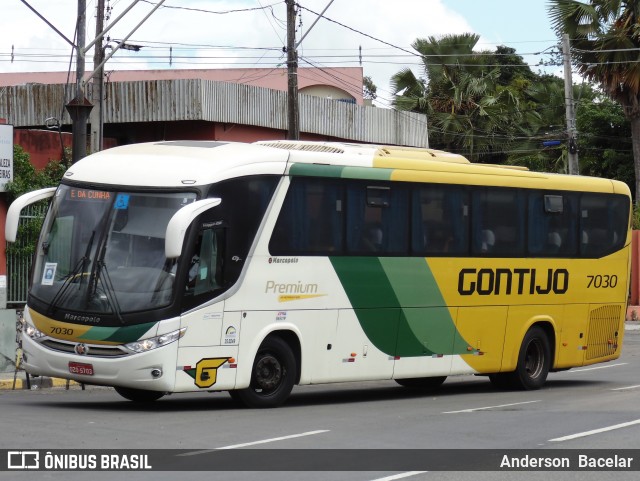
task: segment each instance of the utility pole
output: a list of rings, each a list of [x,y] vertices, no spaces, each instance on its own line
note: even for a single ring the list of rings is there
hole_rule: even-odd
[[[84,50],[86,38],[86,0],[78,0],[77,43],[76,47],[77,51],[76,67],[76,96],[66,107],[72,119],[72,127],[73,147],[72,164],[86,156],[87,132],[87,121],[92,105],[85,96],[84,84],[85,64],[85,52]]]
[[[299,140],[299,122],[298,99],[297,56],[295,37],[295,23],[296,19],[295,0],[286,0],[287,10],[287,54],[288,76],[288,90],[287,103],[288,125],[287,140]]]
[[[566,118],[568,146],[568,173],[574,175],[579,175],[579,165],[576,138],[577,134],[573,95],[573,89],[570,54],[570,42],[568,34],[564,34],[562,40],[562,46],[564,65],[564,84],[565,96]]]
[[[103,36],[105,9],[105,0],[97,0],[97,6],[96,29],[96,39],[98,39],[94,46],[94,72],[93,79],[92,100],[94,107],[90,114],[91,136],[91,152],[97,152],[102,150],[103,128],[103,115],[102,111],[103,103],[104,68],[100,66],[104,57]]]

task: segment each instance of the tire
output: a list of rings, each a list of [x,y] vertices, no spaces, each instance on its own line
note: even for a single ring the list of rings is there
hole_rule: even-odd
[[[272,408],[277,407],[284,403],[291,392],[296,379],[297,369],[295,357],[289,345],[282,338],[271,336],[265,339],[258,350],[253,364],[250,384],[248,388],[229,392],[233,400],[239,401],[247,407],[254,408]]]
[[[533,326],[526,334],[521,345],[516,369],[513,373],[508,373],[508,379],[512,388],[523,390],[536,390],[541,388],[545,382],[551,366],[551,350],[548,336],[541,327]]]
[[[438,377],[408,378],[404,379],[394,379],[398,384],[402,386],[410,389],[421,390],[434,390],[441,386],[444,381],[446,380],[447,376],[440,376]]]
[[[165,395],[165,392],[159,391],[153,391],[137,389],[120,387],[115,387],[116,392],[120,395],[126,399],[134,402],[138,402],[143,403],[156,401]]]

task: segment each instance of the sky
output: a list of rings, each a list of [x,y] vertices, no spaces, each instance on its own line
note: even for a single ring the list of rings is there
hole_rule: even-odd
[[[499,45],[511,46],[538,72],[538,62],[550,58],[534,54],[553,47],[558,41],[550,26],[546,0],[333,0],[322,18],[311,28],[314,21],[331,0],[298,0],[301,10],[296,38],[306,35],[298,50],[301,67],[362,66],[365,75],[371,77],[378,90],[378,106],[388,105],[392,95],[389,80],[393,74],[409,66],[419,77],[423,72],[419,58],[412,54],[411,43],[418,38],[472,32],[480,35],[479,48],[492,50]],[[285,67],[286,56],[281,49],[286,43],[286,7],[283,0],[168,0],[129,37],[128,43],[143,45],[139,52],[118,52],[107,62],[106,70],[145,69]],[[0,72],[68,71],[71,57],[71,46],[20,0],[0,0]],[[73,41],[78,5],[77,0],[24,0],[51,23],[69,40]],[[140,0],[109,32],[111,39],[124,39],[141,22],[159,0]],[[95,38],[95,14],[97,0],[87,0],[87,43]],[[135,0],[105,0],[111,8],[110,24],[132,4]],[[92,70],[92,52],[88,52],[87,71]]]

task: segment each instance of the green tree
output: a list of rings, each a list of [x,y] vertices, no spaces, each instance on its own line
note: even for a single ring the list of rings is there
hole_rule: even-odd
[[[640,46],[640,3],[636,0],[592,0],[585,2],[574,0],[549,0],[549,11],[552,24],[558,35],[568,34],[572,44],[571,56],[580,75],[598,84],[607,95],[621,105],[625,116],[630,122],[635,175],[635,202],[640,203],[640,63],[638,53]]]
[[[399,109],[418,111],[428,115],[430,146],[460,152],[475,161],[503,162],[507,157],[507,153],[517,136],[522,134],[522,125],[538,115],[526,105],[524,94],[534,76],[521,58],[514,60],[515,50],[502,46],[495,52],[475,52],[474,48],[479,40],[479,35],[467,33],[459,35],[449,35],[438,38],[417,39],[411,46],[422,55],[424,75],[418,78],[409,68],[401,70],[391,78],[391,82],[395,95],[394,105]]]
[[[567,157],[566,142],[559,145],[544,146],[543,142],[548,141],[561,140],[565,138],[565,125],[564,84],[561,78],[550,75],[536,75],[526,90],[527,108],[536,115],[527,115],[527,121],[520,125],[521,134],[514,146],[513,153],[509,156],[508,163],[527,167],[531,170],[539,171],[567,173]]]
[[[42,188],[56,186],[60,181],[67,167],[63,162],[51,161],[41,170],[36,170],[30,162],[29,154],[19,145],[14,145],[14,166],[13,181],[6,184],[7,199],[10,203],[24,193]],[[42,223],[42,218],[33,218],[26,221],[21,221],[18,231],[19,242],[8,244],[6,249],[7,257],[14,262],[23,263],[29,263],[35,250],[35,246]],[[13,271],[9,263],[9,281],[13,286],[23,282],[27,280],[20,278],[20,274]],[[41,201],[40,205],[43,209],[47,201]]]
[[[13,181],[6,184],[7,200],[10,203],[24,193],[42,188],[56,186],[60,181],[68,166],[60,161],[51,161],[41,170],[36,170],[34,166],[30,163],[30,156],[20,145],[14,145],[14,168]]]
[[[580,134],[579,141],[581,171],[583,174],[616,179],[627,183],[633,191],[634,181],[634,167],[630,136],[630,121],[625,118],[622,106],[606,97],[600,96],[591,101],[579,102],[576,115],[577,130]]]
[[[370,76],[364,76],[363,79],[363,95],[364,99],[371,100],[375,100],[377,97],[377,86],[373,82]]]

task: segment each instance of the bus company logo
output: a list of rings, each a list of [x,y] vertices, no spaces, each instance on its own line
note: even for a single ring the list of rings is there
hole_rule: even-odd
[[[298,263],[299,259],[297,257],[293,257],[289,258],[289,257],[284,258],[276,257],[271,257],[267,260],[269,264],[294,264]]]
[[[475,294],[482,295],[497,295],[504,294],[508,295],[515,294],[520,295],[527,294],[531,295],[564,294],[568,291],[569,283],[569,271],[565,269],[547,269],[541,272],[534,268],[518,268],[514,269],[502,268],[495,269],[487,268],[479,269],[465,268],[460,270],[458,278],[458,291],[460,295],[467,296]]]
[[[40,463],[39,458],[41,454],[37,451],[8,451],[7,456],[7,468],[11,470],[36,470],[40,468]]]

